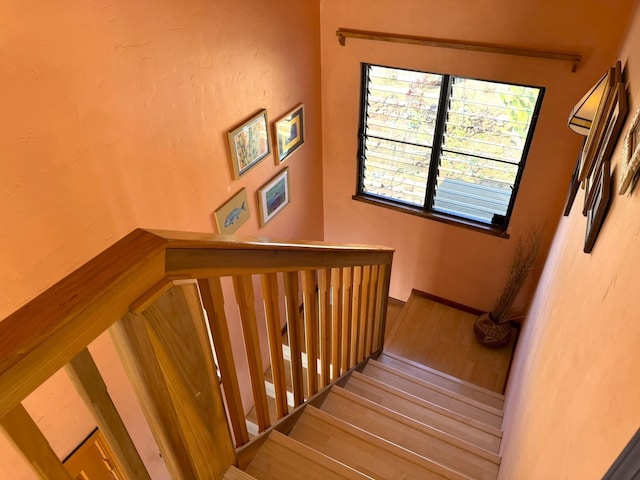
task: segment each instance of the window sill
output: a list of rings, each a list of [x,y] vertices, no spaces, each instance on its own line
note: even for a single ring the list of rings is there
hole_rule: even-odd
[[[502,228],[484,224],[461,218],[456,218],[434,212],[428,212],[418,208],[399,204],[376,197],[372,197],[364,195],[353,195],[352,199],[358,201],[394,210],[400,212],[413,215],[447,224],[472,230],[477,232],[507,239],[511,236]]]

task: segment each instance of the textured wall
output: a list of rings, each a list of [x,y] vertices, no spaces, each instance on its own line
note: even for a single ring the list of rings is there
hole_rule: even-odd
[[[396,248],[390,295],[404,301],[413,287],[480,309],[490,309],[501,285],[504,269],[516,236],[532,221],[546,224],[544,254],[547,250],[558,222],[580,139],[566,128],[566,119],[573,105],[602,73],[616,53],[623,35],[631,0],[615,2],[603,10],[599,2],[592,0],[579,4],[566,0],[555,2],[521,2],[486,0],[453,4],[431,0],[349,0],[338,2],[321,2],[325,226],[325,239],[387,245]],[[507,240],[351,200],[356,187],[356,162],[361,62],[366,62],[546,87],[546,93],[509,229],[512,238]],[[340,27],[514,46],[520,48],[579,53],[585,57],[577,72],[571,73],[570,64],[529,58],[349,39],[345,47],[339,45],[335,32]],[[533,281],[523,297],[533,294]]]
[[[2,223],[0,230],[0,319],[4,317],[136,227],[215,232],[211,213],[242,187],[247,187],[251,217],[237,234],[320,240],[323,236],[320,95],[319,2],[243,0],[123,1],[60,2],[0,0],[0,216]],[[256,190],[279,171],[271,155],[237,181],[233,179],[225,133],[262,108],[266,108],[272,122],[300,102],[305,102],[307,135],[305,146],[282,166],[289,166],[292,202],[263,229],[259,229]],[[93,422],[72,394],[64,394],[68,387],[63,375],[27,401],[27,406],[45,427],[56,451],[65,456],[93,427]],[[30,474],[0,434],[0,478],[31,478]],[[113,353],[105,340],[96,345],[107,365]],[[124,399],[135,420],[137,406]],[[53,397],[61,398],[62,405],[51,407]],[[108,372],[118,382],[118,372]]]
[[[625,133],[640,104],[640,13],[636,7],[632,25],[619,55],[627,81],[630,105],[627,120],[613,155],[613,199],[607,216],[591,255],[582,253],[586,222],[579,210],[584,198],[584,191],[579,191],[571,215],[561,221],[546,266],[518,347],[507,392],[502,461],[500,478],[505,480],[572,479],[600,479],[640,426],[640,384],[637,379],[640,362],[640,313],[637,290],[640,279],[640,255],[637,250],[640,231],[640,193],[638,187],[628,196],[618,196],[621,148]]]

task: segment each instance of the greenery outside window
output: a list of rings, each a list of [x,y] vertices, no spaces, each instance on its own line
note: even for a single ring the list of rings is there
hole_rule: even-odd
[[[544,92],[543,88],[510,84],[365,64],[363,64],[361,123],[359,134],[359,174],[356,198],[377,202],[413,212],[470,225],[487,226],[500,231],[507,229]]]

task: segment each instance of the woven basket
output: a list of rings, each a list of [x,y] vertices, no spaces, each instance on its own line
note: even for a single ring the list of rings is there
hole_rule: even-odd
[[[511,337],[512,328],[508,322],[500,324],[493,323],[488,312],[478,317],[474,324],[473,329],[475,337],[481,344],[491,348],[500,348],[509,344]]]

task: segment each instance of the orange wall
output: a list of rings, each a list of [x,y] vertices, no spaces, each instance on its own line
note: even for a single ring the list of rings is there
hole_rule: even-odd
[[[582,1],[579,6],[568,0],[549,2],[523,2],[483,0],[458,5],[434,0],[347,0],[321,3],[325,240],[348,241],[385,245],[396,248],[391,285],[391,296],[405,301],[413,287],[480,309],[489,309],[498,292],[514,238],[532,222],[545,223],[544,252],[548,248],[560,215],[580,138],[566,128],[566,119],[573,105],[603,72],[619,46],[631,0],[610,3],[605,10],[597,0]],[[507,240],[351,200],[356,187],[356,162],[361,62],[365,62],[547,87],[546,93],[509,229],[512,238]],[[570,64],[544,60],[349,39],[344,48],[339,45],[335,32],[339,27],[507,45],[521,48],[582,53],[584,61],[576,73],[571,73]]]
[[[237,234],[319,240],[323,239],[321,146],[319,2],[284,0],[219,0],[145,1],[103,0],[68,3],[0,0],[0,163],[0,216],[3,226],[0,232],[0,319],[4,317],[136,227],[215,232],[211,213],[242,187],[247,187],[251,217]],[[256,190],[279,171],[271,155],[239,180],[233,180],[225,133],[261,108],[266,108],[271,122],[300,102],[305,102],[306,144],[282,165],[289,167],[292,203],[264,228],[259,229]],[[45,427],[58,454],[65,455],[94,427],[91,419],[75,407],[78,400],[62,394],[63,406],[51,411],[49,397],[67,389],[64,379],[30,399],[28,407]],[[32,478],[0,434],[0,478]],[[96,347],[107,351],[98,360],[110,358],[107,339]]]
[[[630,104],[627,121],[612,157],[614,193],[610,209],[591,255],[582,253],[586,221],[575,205],[570,216],[561,222],[517,350],[507,394],[501,479],[537,480],[550,478],[583,479],[601,478],[640,425],[640,385],[638,373],[640,362],[640,313],[637,290],[640,279],[640,255],[638,247],[640,228],[640,193],[638,187],[628,196],[617,196],[622,139],[640,105],[640,12],[636,6],[632,25],[619,56],[627,78]],[[575,201],[579,206],[584,198],[582,190]]]

